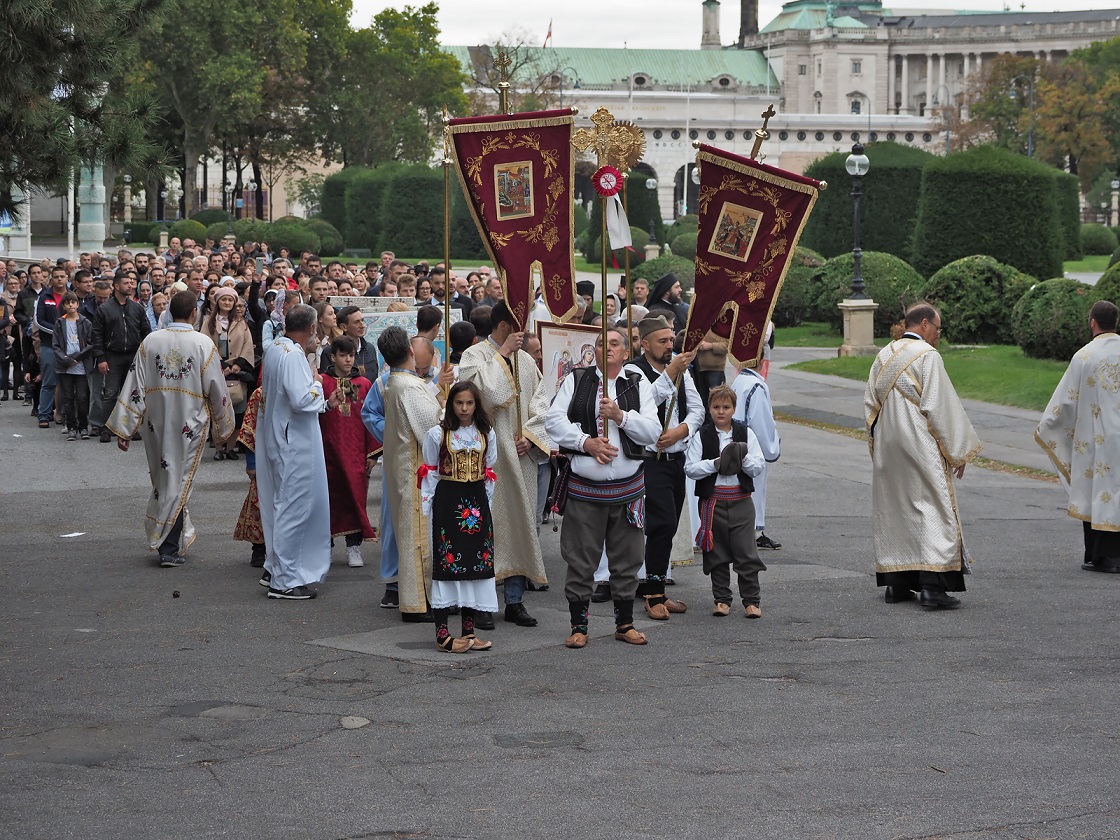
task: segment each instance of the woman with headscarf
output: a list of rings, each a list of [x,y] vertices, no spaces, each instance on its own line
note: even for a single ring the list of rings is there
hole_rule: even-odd
[[[237,307],[239,298],[233,286],[219,286],[212,296],[213,308],[200,331],[211,338],[217,348],[222,361],[221,365],[235,413],[236,428],[240,426],[249,389],[254,382],[255,350],[251,333],[246,322]],[[214,460],[239,460],[236,448],[236,437],[232,436],[224,442],[215,446]]]

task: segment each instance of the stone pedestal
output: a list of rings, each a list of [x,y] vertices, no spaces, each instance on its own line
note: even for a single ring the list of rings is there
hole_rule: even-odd
[[[84,252],[102,252],[108,232],[106,227],[107,210],[103,168],[100,164],[95,164],[92,168],[83,166],[79,169],[79,176],[76,192],[80,221],[77,227],[78,250]]]
[[[870,299],[845,299],[838,305],[843,315],[843,344],[838,350],[838,356],[866,356],[875,355],[878,350],[874,343],[874,316],[879,305]]]
[[[656,258],[660,255],[660,246],[656,243],[649,243],[644,247],[645,255],[645,260],[649,261]]]

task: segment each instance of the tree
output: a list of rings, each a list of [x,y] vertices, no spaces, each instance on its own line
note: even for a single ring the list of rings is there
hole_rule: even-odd
[[[968,108],[969,121],[953,120],[952,129],[956,135],[954,146],[960,149],[991,144],[1025,155],[1028,150],[1028,138],[1030,130],[1030,85],[1027,81],[1038,77],[1038,62],[1033,58],[1004,54],[984,63],[982,71],[971,78],[964,101]],[[944,121],[956,109],[950,108],[942,117]],[[1035,93],[1036,107],[1038,90],[1036,86]]]
[[[26,193],[32,186],[63,192],[69,187],[79,166],[99,161],[136,171],[161,167],[161,150],[149,140],[147,130],[156,113],[149,96],[126,93],[121,83],[140,37],[160,15],[164,0],[10,0],[5,5],[5,31],[0,43],[0,198],[0,210],[20,219],[24,202],[15,200],[16,189]]]
[[[571,85],[573,80],[566,76],[553,51],[535,46],[539,40],[523,28],[502,34],[493,46],[484,45],[470,50],[472,63],[468,71],[472,90],[469,95],[471,113],[477,115],[499,113],[501,71],[495,64],[499,51],[504,51],[509,62],[506,72],[510,85],[508,99],[510,111],[514,113],[536,111],[558,106],[560,92],[566,82]]]
[[[462,90],[466,79],[453,56],[440,49],[436,3],[429,3],[419,8],[387,9],[375,16],[371,27],[351,32],[347,40],[345,61],[338,70],[337,99],[319,127],[324,134],[323,155],[329,159],[341,159],[344,165],[375,165],[392,160],[417,163],[429,161],[442,134],[442,110],[445,106],[451,114],[463,114],[468,106]]]
[[[1098,175],[1114,162],[1106,123],[1111,103],[1120,102],[1120,77],[1114,72],[1101,79],[1090,67],[1075,59],[1070,59],[1056,67],[1048,68],[1036,91],[1036,146],[1040,158],[1079,177],[1082,192],[1087,192]]]

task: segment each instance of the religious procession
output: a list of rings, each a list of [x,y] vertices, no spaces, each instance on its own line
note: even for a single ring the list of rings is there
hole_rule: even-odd
[[[579,650],[589,643],[593,604],[604,604],[617,641],[642,646],[650,640],[634,626],[636,607],[651,621],[681,623],[690,606],[673,595],[673,552],[682,540],[710,582],[711,602],[691,609],[718,618],[762,619],[760,575],[783,545],[765,529],[768,474],[783,452],[767,378],[775,334],[771,315],[802,229],[825,183],[762,163],[769,109],[748,158],[696,143],[700,182],[697,275],[690,301],[674,274],[609,286],[606,248],[599,283],[575,277],[571,212],[574,163],[580,153],[594,156],[604,239],[623,252],[630,246],[624,177],[644,152],[641,132],[600,108],[588,129],[574,130],[572,109],[445,120],[445,201],[461,189],[493,263],[469,270],[453,267],[446,229],[444,262],[409,265],[388,251],[362,266],[253,242],[171,240],[161,253],[84,253],[77,260],[3,265],[1,400],[22,401],[42,431],[56,425],[68,443],[92,438],[127,452],[140,441],[152,484],[143,530],[158,565],[171,570],[188,562],[196,532],[187,507],[202,460],[244,462],[245,503],[229,517],[229,537],[244,544],[264,597],[279,601],[315,600],[328,582],[335,542],[344,544],[347,567],[378,564],[382,608],[398,610],[402,621],[431,627],[438,650],[459,655],[490,650],[496,617],[525,630],[538,626],[523,598],[550,587],[539,538],[542,526],[559,527],[570,630],[562,645]],[[863,402],[873,477],[874,572],[887,604],[915,601],[926,611],[957,609],[972,563],[954,488],[982,447],[937,351],[942,327],[938,308],[922,301],[909,307],[897,338],[877,353]],[[1089,313],[1093,340],[1074,357],[1035,434],[1062,477],[1072,517],[1083,522],[1086,571],[1120,573],[1120,490],[1103,462],[1119,438],[1117,306],[1100,300]],[[368,510],[371,478],[381,484],[379,510]]]

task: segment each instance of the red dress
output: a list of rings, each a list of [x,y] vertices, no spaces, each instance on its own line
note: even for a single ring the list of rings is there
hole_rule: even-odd
[[[366,428],[361,418],[361,408],[371,387],[370,380],[360,376],[340,379],[323,374],[323,395],[328,399],[335,390],[340,388],[349,393],[338,407],[330,409],[319,415],[326,463],[330,511],[330,528],[332,537],[360,533],[364,539],[376,539],[376,531],[370,524],[366,507],[369,481],[366,471],[367,456],[378,451],[381,445]]]

